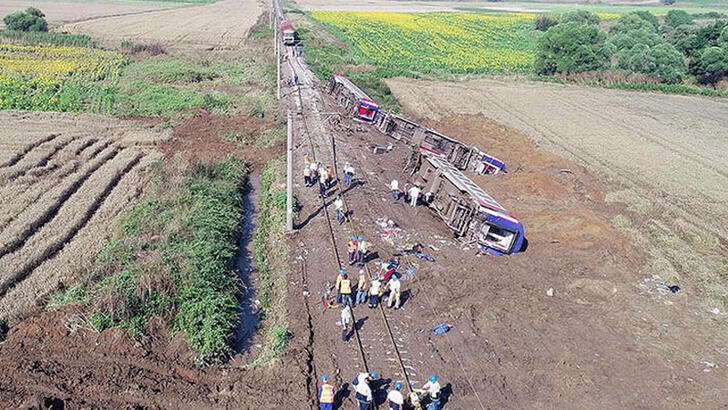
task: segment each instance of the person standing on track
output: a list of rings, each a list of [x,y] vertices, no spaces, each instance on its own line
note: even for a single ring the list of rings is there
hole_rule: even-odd
[[[304,168],[303,174],[304,176],[304,180],[306,187],[310,187],[313,183],[311,172],[311,170],[308,164],[306,164]]]
[[[392,197],[394,201],[398,201],[400,197],[399,182],[395,179],[393,179],[390,184],[390,188],[392,195]]]
[[[343,278],[346,273],[344,269],[340,269],[336,279],[335,286],[336,291],[337,289],[337,299],[336,299],[338,304],[342,304],[342,295],[340,290],[341,282]]]
[[[370,373],[361,373],[355,377],[351,384],[355,386],[355,398],[358,402],[359,410],[370,410],[373,403],[373,396],[370,384],[373,380],[377,379],[377,372],[372,372]]]
[[[356,300],[355,301],[356,305],[360,305],[365,303],[367,298],[367,283],[366,276],[364,270],[360,270],[359,273],[357,288]]]
[[[334,202],[337,220],[340,225],[344,222],[344,213],[343,209],[344,205],[343,198],[342,200],[341,195],[337,195],[337,196]]]
[[[333,404],[335,400],[335,389],[332,385],[328,384],[328,379],[326,375],[323,375],[321,379],[322,379],[322,384],[318,391],[318,397],[320,405],[320,410],[333,410]]]
[[[319,176],[319,197],[321,198],[325,198],[327,189],[326,182],[326,176],[325,172],[321,172]]]
[[[427,410],[440,410],[441,388],[437,376],[433,374],[429,377],[428,382],[423,385],[422,390],[426,391],[429,402],[427,406]]]
[[[352,167],[350,163],[346,162],[343,169],[343,178],[344,184],[347,188],[352,184],[355,171],[353,167]]]
[[[353,306],[352,291],[352,286],[351,281],[346,273],[339,276],[341,278],[338,284],[339,288],[338,289],[340,293],[341,304],[345,306]]]
[[[394,307],[395,309],[399,309],[401,301],[401,282],[398,277],[396,273],[391,276],[391,278],[388,283],[389,292],[388,307],[390,308]]]
[[[402,386],[401,382],[396,382],[394,386],[394,390],[392,390],[388,393],[387,398],[389,405],[389,410],[403,410],[404,398],[401,392]]]
[[[356,262],[358,249],[358,244],[357,239],[355,236],[351,236],[350,240],[347,244],[347,248],[348,264],[352,265]]]
[[[352,314],[351,307],[347,305],[348,306],[344,306],[341,312],[342,337],[342,341],[347,344],[349,340],[349,326],[352,321]]]
[[[326,178],[326,183],[328,189],[331,185],[332,185],[334,177],[333,172],[331,166],[327,166],[325,170]]]
[[[368,252],[368,244],[361,235],[358,238],[357,261],[359,266],[364,266],[366,257]]]
[[[410,188],[408,192],[411,207],[416,207],[418,203],[421,190],[420,189],[417,185],[415,185]]]
[[[370,283],[369,294],[369,305],[368,303],[369,308],[375,308],[378,306],[381,294],[382,287],[382,283],[379,279],[379,275],[374,273],[373,279]]]

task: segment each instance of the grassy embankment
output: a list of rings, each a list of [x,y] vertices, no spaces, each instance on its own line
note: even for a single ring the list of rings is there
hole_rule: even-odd
[[[254,238],[254,259],[259,281],[258,297],[261,303],[260,308],[262,324],[260,333],[264,340],[262,348],[258,356],[249,366],[254,367],[269,363],[282,355],[288,338],[288,319],[286,303],[287,296],[288,258],[289,251],[284,236],[286,212],[285,176],[285,159],[278,159],[271,162],[266,166],[261,177],[261,189],[258,207],[258,225]]]
[[[154,193],[137,206],[118,224],[111,239],[98,256],[88,277],[80,284],[54,297],[49,306],[56,307],[74,302],[81,305],[91,327],[99,332],[110,327],[125,328],[135,337],[142,337],[151,318],[160,318],[176,332],[184,332],[191,348],[196,351],[201,362],[209,363],[224,360],[230,353],[230,342],[237,320],[237,304],[238,280],[233,265],[242,205],[242,195],[247,169],[240,160],[230,159],[220,165],[191,165],[178,176],[160,169]]]

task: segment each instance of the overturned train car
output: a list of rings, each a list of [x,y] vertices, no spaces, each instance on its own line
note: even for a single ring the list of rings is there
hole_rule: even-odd
[[[504,255],[516,253],[525,250],[526,242],[524,227],[521,222],[466,176],[443,157],[435,155],[426,155],[421,157],[421,162],[416,172],[428,204],[458,237],[476,242],[480,251],[495,255]]]
[[[465,170],[469,169],[480,174],[496,174],[500,172],[506,172],[506,163],[480,150],[476,147],[466,145],[456,140],[428,128],[423,127],[414,122],[391,113],[385,115],[380,115],[377,121],[376,126],[381,132],[397,140],[405,142],[414,148],[418,148],[424,154],[442,157],[455,166],[458,170]]]
[[[336,100],[339,105],[343,106],[346,110],[350,111],[354,119],[358,121],[371,124],[375,122],[380,112],[379,106],[363,91],[348,79],[342,75],[336,74],[329,78],[326,87],[326,92],[332,96]]]

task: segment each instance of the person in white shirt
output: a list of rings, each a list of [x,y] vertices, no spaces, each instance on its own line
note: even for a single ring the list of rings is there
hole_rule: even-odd
[[[428,382],[421,388],[427,392],[430,403],[427,408],[429,410],[440,410],[440,402],[441,388],[436,375],[430,375]]]
[[[344,167],[343,169],[344,175],[343,177],[344,181],[344,186],[349,187],[353,181],[353,179],[355,172],[354,168],[347,162]]]
[[[399,309],[400,305],[401,289],[401,282],[398,277],[396,273],[392,275],[388,285],[390,292],[388,302],[388,307],[392,309],[393,305],[395,309]]]
[[[357,261],[359,266],[364,266],[365,260],[368,250],[368,244],[361,235],[358,238],[358,243],[357,247],[358,255]]]
[[[352,383],[355,387],[355,399],[357,400],[360,410],[369,410],[373,400],[372,392],[369,383],[373,380],[377,378],[377,373],[375,372],[370,373],[361,373],[356,377]]]
[[[414,208],[417,204],[419,199],[420,189],[417,185],[414,185],[414,186],[410,188],[408,193],[409,195],[410,205]]]
[[[376,308],[379,303],[382,283],[379,279],[379,275],[374,273],[373,279],[370,283],[369,294],[370,296],[369,301],[369,305],[368,303],[369,308]]]
[[[393,200],[398,201],[400,197],[399,184],[397,180],[393,179],[390,184],[390,187],[392,195]]]
[[[349,329],[349,325],[352,320],[352,316],[351,307],[347,304],[342,310],[341,314],[342,334],[342,339],[346,344],[348,341]]]
[[[344,204],[343,200],[341,197],[341,195],[337,195],[337,196],[334,202],[337,220],[340,225],[344,222],[344,214],[343,210]]]
[[[389,405],[389,410],[403,410],[404,398],[401,392],[402,385],[400,382],[396,382],[394,386],[394,390],[392,390],[388,393],[387,398]]]

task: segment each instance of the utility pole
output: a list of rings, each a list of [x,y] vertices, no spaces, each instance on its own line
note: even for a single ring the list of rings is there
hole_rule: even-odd
[[[293,232],[293,136],[291,112],[288,109],[287,116],[287,211],[286,228],[287,232]]]
[[[280,40],[279,42],[276,35],[276,54],[277,76],[277,93],[276,91],[277,99],[280,100],[281,98],[281,91],[280,93],[281,87],[281,69],[280,64],[281,66],[280,45]],[[278,32],[278,27],[276,27],[276,32]]]

